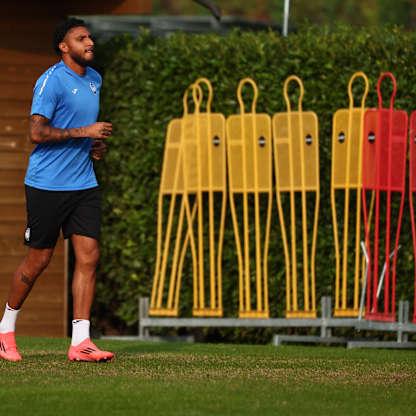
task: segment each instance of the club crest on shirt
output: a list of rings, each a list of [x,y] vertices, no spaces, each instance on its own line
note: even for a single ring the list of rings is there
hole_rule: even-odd
[[[95,86],[94,82],[90,82],[90,88],[95,95],[97,91],[96,84]]]

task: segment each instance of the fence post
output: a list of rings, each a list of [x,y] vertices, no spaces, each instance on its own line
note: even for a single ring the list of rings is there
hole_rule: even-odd
[[[331,297],[327,296],[325,296],[321,298],[321,315],[322,319],[321,334],[320,333],[321,338],[327,338],[332,336],[332,329],[327,327],[327,320],[331,318],[332,308],[332,301]]]
[[[143,327],[140,321],[144,318],[148,318],[149,316],[149,298],[147,297],[139,297],[139,309],[138,330],[139,336],[141,339],[145,339],[149,337],[149,330],[147,327]]]
[[[403,332],[402,325],[408,324],[409,320],[409,302],[407,301],[399,301],[399,328],[397,332],[397,342],[399,343],[403,343],[408,342],[408,334]]]

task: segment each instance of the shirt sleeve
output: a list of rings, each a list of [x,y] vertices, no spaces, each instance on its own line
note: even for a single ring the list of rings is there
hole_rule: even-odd
[[[37,114],[45,117],[50,120],[53,116],[57,106],[59,95],[58,97],[57,78],[51,74],[47,74],[38,79],[35,86],[32,103],[31,111],[31,115]]]

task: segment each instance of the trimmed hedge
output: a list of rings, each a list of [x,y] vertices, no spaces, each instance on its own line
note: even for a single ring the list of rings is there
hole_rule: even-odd
[[[283,82],[288,75],[295,74],[302,78],[305,88],[303,108],[318,113],[320,126],[321,204],[317,253],[317,298],[334,293],[335,262],[329,193],[332,114],[338,109],[348,107],[347,86],[351,75],[358,70],[364,71],[372,82],[367,105],[376,106],[375,82],[382,71],[391,71],[396,75],[398,88],[395,107],[411,112],[415,107],[416,85],[416,34],[395,27],[370,30],[362,30],[340,27],[333,31],[322,28],[307,29],[283,39],[276,33],[253,33],[236,31],[224,37],[216,35],[187,35],[179,33],[167,38],[154,38],[145,30],[137,38],[119,37],[100,47],[99,62],[105,79],[102,95],[102,120],[111,120],[115,126],[106,160],[97,167],[104,192],[104,206],[102,256],[97,289],[96,315],[102,328],[109,325],[123,331],[133,330],[137,320],[137,300],[139,295],[149,296],[155,267],[157,200],[165,134],[169,120],[182,114],[182,95],[187,86],[202,76],[211,80],[214,88],[213,110],[227,116],[238,112],[236,91],[239,80],[247,76],[254,78],[259,88],[258,112],[273,113],[286,110],[282,92]],[[276,208],[274,203],[272,243],[270,255],[270,300],[273,315],[282,315],[284,304],[284,262]],[[228,315],[237,315],[238,286],[231,218],[228,214],[224,259],[224,300]],[[412,300],[413,259],[408,205],[406,205],[398,267],[398,297]],[[191,306],[191,275],[185,275],[181,294],[186,315]]]

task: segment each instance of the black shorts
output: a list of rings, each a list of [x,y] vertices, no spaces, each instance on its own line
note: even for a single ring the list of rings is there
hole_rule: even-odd
[[[76,234],[93,238],[99,240],[100,235],[101,215],[101,190],[97,187],[89,189],[76,191],[48,191],[26,186],[27,226],[24,238],[24,243],[30,247],[35,248],[54,248],[62,228],[64,238],[69,238],[72,234]]]

